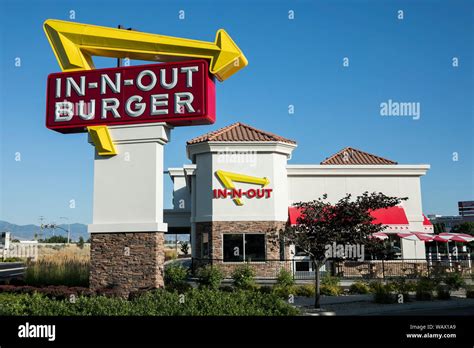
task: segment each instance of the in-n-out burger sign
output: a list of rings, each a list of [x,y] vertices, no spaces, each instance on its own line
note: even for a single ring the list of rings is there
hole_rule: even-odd
[[[243,196],[249,198],[271,198],[272,189],[246,189],[248,190],[237,189],[213,189],[213,198],[225,198],[229,197],[233,199],[238,198],[242,198]]]
[[[271,198],[273,190],[269,188],[264,188],[271,182],[265,177],[258,177],[219,170],[217,170],[215,174],[224,187],[224,189],[213,189],[213,199],[226,198],[232,198],[237,205],[243,205],[242,198],[244,197],[249,198],[266,199]],[[235,187],[234,182],[250,184],[261,185],[262,188],[250,188],[245,190]]]
[[[209,74],[207,60],[196,60],[182,62],[104,69],[49,74],[47,89],[47,127],[63,133],[82,132],[89,126],[165,122],[175,126],[198,124],[212,124],[215,120],[215,87],[213,78]]]

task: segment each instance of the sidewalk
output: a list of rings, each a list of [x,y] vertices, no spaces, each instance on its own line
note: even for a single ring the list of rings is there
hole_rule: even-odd
[[[443,313],[449,313],[448,309],[463,308],[474,308],[474,299],[468,299],[461,297],[453,297],[449,300],[415,301],[415,300],[401,304],[397,303],[391,304],[378,304],[373,302],[372,295],[351,295],[347,296],[321,296],[321,307],[330,315],[350,316],[354,315],[358,316],[375,315],[396,315],[401,312],[408,316],[412,310],[415,316],[417,311],[422,310],[432,310],[434,315],[438,309]],[[313,306],[314,302],[314,298],[309,298],[295,297],[295,305],[304,311],[310,313],[314,312]]]

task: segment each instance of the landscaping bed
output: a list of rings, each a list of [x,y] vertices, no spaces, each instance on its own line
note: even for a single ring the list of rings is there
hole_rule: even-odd
[[[76,297],[59,299],[37,292],[22,294],[7,292],[0,293],[0,316],[11,316],[15,315],[22,316],[280,316],[299,315],[299,310],[280,299],[277,295],[248,290],[235,290],[231,292],[207,289],[192,289],[181,294],[176,291],[169,291],[158,289],[135,295],[128,300],[118,297],[109,297],[101,295],[86,296],[80,295]]]

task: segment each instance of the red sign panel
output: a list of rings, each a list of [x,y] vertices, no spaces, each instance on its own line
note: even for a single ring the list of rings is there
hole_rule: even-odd
[[[215,120],[215,87],[213,78],[208,74],[208,63],[204,60],[190,61],[125,67],[49,74],[47,85],[47,95],[46,124],[47,128],[63,133],[84,132],[86,126],[101,125],[118,125],[144,123],[166,122],[174,126],[205,124],[212,124]]]

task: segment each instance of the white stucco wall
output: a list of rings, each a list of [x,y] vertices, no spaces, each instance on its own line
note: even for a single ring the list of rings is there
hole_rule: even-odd
[[[402,202],[410,227],[411,231],[423,231],[423,219],[420,178],[430,167],[426,165],[354,165],[350,166],[306,165],[288,165],[289,204],[301,201],[307,201],[319,198],[326,192],[329,202],[335,202],[349,193],[359,195],[364,192],[381,192],[389,196],[408,197],[408,200]]]
[[[173,209],[181,211],[191,211],[191,193],[186,181],[185,172],[184,168],[169,168],[168,172],[173,182]]]
[[[117,126],[110,126],[109,130],[119,155],[108,157],[95,155],[94,168],[93,223],[88,226],[89,233],[100,232],[167,232],[167,227],[163,220],[163,147],[168,142],[170,134],[169,127],[165,124],[158,123],[152,124]]]
[[[420,177],[426,174],[429,165],[347,165],[343,166],[331,165],[288,165],[289,204],[316,199],[326,193],[329,201],[334,203],[349,193],[355,196],[359,195],[366,191],[371,192],[381,192],[389,196],[404,197],[409,199],[401,203],[405,211],[411,232],[423,232],[423,216]],[[418,242],[402,239],[402,256],[406,259],[425,259],[425,247],[424,242]]]
[[[240,143],[212,144],[206,153],[197,148],[196,153],[192,152],[192,156],[197,168],[195,172],[196,187],[192,194],[199,197],[193,221],[286,221],[288,217],[288,188],[286,167],[288,158],[295,145],[276,143],[244,144]],[[266,177],[270,182],[265,188],[273,189],[269,198],[250,198],[242,197],[243,205],[238,205],[230,198],[213,198],[213,189],[225,189],[216,175],[217,170],[253,176],[261,178]],[[236,182],[235,187],[244,190],[251,188],[256,189],[262,189],[261,185]],[[243,159],[230,156],[223,155],[226,151],[244,153],[253,153]]]

